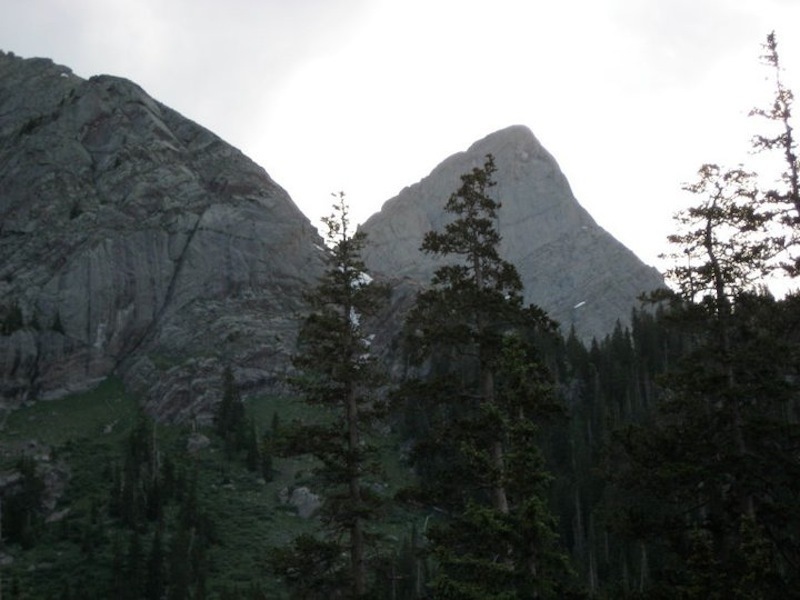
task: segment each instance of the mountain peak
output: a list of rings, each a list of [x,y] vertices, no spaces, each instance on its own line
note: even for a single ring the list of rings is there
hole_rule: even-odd
[[[204,412],[214,398],[224,364],[237,364],[240,382],[258,386],[277,380],[293,349],[301,294],[322,269],[318,234],[291,199],[264,170],[220,138],[147,95],[136,83],[106,74],[84,79],[47,59],[21,59],[4,53],[0,57],[0,323],[6,323],[0,336],[0,396],[12,404],[29,400],[55,398],[87,388],[112,373],[122,375],[130,388],[141,393],[153,413],[176,419]]]
[[[492,196],[501,203],[497,226],[502,238],[500,253],[517,267],[524,284],[526,300],[541,306],[560,322],[566,334],[572,325],[585,341],[611,333],[617,321],[627,322],[640,294],[663,285],[663,280],[656,270],[645,265],[630,251],[599,226],[575,198],[556,161],[526,126],[515,125],[495,132],[473,143],[466,151],[457,153],[444,160],[423,180],[403,190],[362,226],[370,241],[364,255],[367,266],[375,272],[425,285],[442,260],[422,254],[419,249],[426,231],[441,229],[450,217],[442,210],[448,198],[459,187],[461,175],[484,164],[486,154],[493,154],[497,169]]]
[[[528,147],[532,149],[540,149],[545,152],[544,148],[530,129],[526,125],[516,124],[504,128],[491,133],[471,144],[466,153],[492,153],[501,152],[504,148],[513,147],[522,150]]]
[[[178,421],[206,413],[217,395],[223,365],[235,365],[238,383],[250,390],[275,390],[290,362],[306,289],[323,269],[319,235],[283,189],[260,167],[217,136],[154,99],[132,81],[104,74],[86,80],[48,59],[24,59],[0,51],[0,375],[0,411],[30,400],[55,398],[87,388],[113,373],[122,376],[128,389],[141,396],[151,414]],[[493,194],[502,204],[497,225],[502,238],[501,253],[519,269],[527,300],[543,307],[566,328],[573,323],[584,340],[611,332],[617,320],[626,321],[637,295],[660,285],[661,278],[597,225],[575,199],[557,163],[526,126],[514,125],[489,135],[440,163],[426,178],[402,191],[362,226],[370,237],[364,256],[369,270],[392,277],[400,294],[426,285],[438,262],[419,250],[425,232],[440,229],[450,217],[443,210],[446,200],[459,187],[461,175],[484,163],[486,154],[493,154],[498,169]],[[384,326],[383,337],[392,338],[400,321]]]

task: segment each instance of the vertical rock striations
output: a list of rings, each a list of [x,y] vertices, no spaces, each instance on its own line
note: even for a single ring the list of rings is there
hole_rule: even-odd
[[[611,333],[617,321],[627,322],[640,294],[663,286],[663,281],[656,269],[649,267],[598,225],[574,197],[567,181],[554,159],[526,127],[513,126],[492,134],[474,144],[465,152],[449,157],[420,182],[404,189],[362,226],[369,237],[369,245],[364,254],[367,265],[375,273],[388,275],[413,287],[427,284],[438,263],[432,258],[422,255],[418,250],[426,231],[442,228],[445,223],[444,203],[460,184],[460,175],[482,165],[487,154],[493,154],[498,169],[492,195],[502,203],[497,226],[502,236],[501,251],[505,258],[516,265],[524,284],[526,301],[543,306],[560,324],[565,335],[573,324],[577,333],[585,341]]]
[[[102,75],[85,81],[47,59],[23,59],[0,53],[0,410],[11,409],[25,401],[56,398],[85,389],[112,373],[121,375],[130,389],[142,394],[150,412],[162,418],[182,420],[205,414],[218,395],[223,364],[235,365],[238,383],[260,390],[277,389],[294,348],[304,292],[322,270],[321,240],[305,216],[266,172],[218,137],[149,97],[141,88],[124,79]],[[459,185],[459,177],[493,153],[498,167],[496,196],[503,204],[499,222],[504,256],[517,266],[525,285],[527,300],[543,306],[568,329],[573,323],[584,341],[610,332],[618,319],[626,321],[638,294],[662,285],[661,277],[603,230],[576,201],[556,163],[525,127],[512,127],[479,140],[468,151],[448,158],[421,182],[405,189],[364,224],[370,243],[364,254],[369,269],[396,282],[395,305],[381,320],[377,344],[388,349],[415,290],[428,282],[437,263],[418,251],[425,232],[444,225],[444,202]]]
[[[294,342],[301,291],[321,270],[318,234],[288,196],[261,168],[213,134],[149,97],[142,89],[127,80],[103,75],[84,80],[46,59],[22,59],[0,52],[0,395],[9,407],[26,400],[55,398],[87,387],[115,371],[125,377],[127,383],[147,395],[152,413],[179,419],[203,411],[219,381],[222,363],[237,363],[241,381],[267,387],[284,367]]]

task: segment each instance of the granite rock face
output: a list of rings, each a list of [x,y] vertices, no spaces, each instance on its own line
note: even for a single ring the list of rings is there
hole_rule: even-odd
[[[244,394],[281,390],[304,310],[303,292],[315,283],[323,268],[322,241],[306,217],[267,173],[217,136],[156,101],[130,81],[105,75],[85,80],[47,59],[22,59],[0,52],[0,416],[25,402],[53,399],[90,388],[111,374],[119,375],[152,415],[169,420],[207,419],[220,394],[223,366],[230,365]],[[362,226],[370,238],[364,256],[370,272],[394,284],[392,305],[379,317],[375,348],[387,352],[417,291],[427,284],[438,262],[418,251],[424,234],[445,224],[444,203],[460,182],[460,177],[493,153],[498,169],[495,195],[503,204],[499,219],[503,255],[519,268],[527,300],[545,307],[567,330],[573,324],[584,341],[610,333],[617,320],[626,321],[638,294],[662,285],[661,277],[603,230],[576,201],[556,162],[525,127],[511,127],[477,142],[468,151],[448,158],[422,181],[405,189]]]
[[[302,290],[316,279],[322,268],[319,235],[285,192],[261,168],[213,134],[149,97],[141,88],[124,79],[104,75],[84,80],[46,59],[22,59],[0,52],[0,396],[8,409],[30,400],[55,398],[87,388],[112,373],[120,374],[131,389],[144,395],[151,413],[178,420],[202,414],[217,397],[223,364],[234,363],[237,382],[254,389],[275,387],[294,347]]]
[[[497,169],[492,196],[501,202],[497,226],[502,238],[501,255],[516,266],[523,282],[526,302],[538,304],[560,323],[565,335],[573,324],[579,337],[588,343],[594,337],[600,339],[613,330],[617,321],[627,322],[640,294],[663,286],[663,280],[657,270],[647,266],[629,250],[599,226],[575,198],[557,163],[528,129],[522,126],[513,126],[492,134],[474,144],[465,152],[449,157],[420,182],[404,189],[363,225],[369,241],[364,261],[375,274],[391,277],[406,293],[396,293],[399,302],[407,302],[414,290],[426,285],[441,260],[421,253],[419,249],[426,231],[443,229],[448,215],[442,210],[449,196],[459,188],[461,175],[483,165],[487,154],[493,154]]]

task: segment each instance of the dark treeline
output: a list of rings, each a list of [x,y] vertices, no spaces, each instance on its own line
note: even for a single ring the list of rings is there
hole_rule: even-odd
[[[798,421],[798,354],[800,339],[800,299],[793,292],[777,300],[761,285],[765,277],[780,275],[791,290],[798,272],[797,234],[800,221],[800,192],[796,143],[791,125],[793,94],[783,84],[775,35],[770,34],[762,57],[774,79],[774,96],[766,109],[755,109],[750,113],[765,120],[764,134],[753,137],[754,150],[771,152],[781,176],[777,183],[739,166],[701,165],[697,180],[684,186],[696,202],[676,216],[676,232],[668,238],[672,249],[664,255],[672,264],[666,274],[671,288],[649,294],[649,311],[634,313],[630,329],[619,329],[586,351],[572,339],[566,341],[558,371],[571,419],[549,442],[553,472],[571,475],[557,479],[554,502],[560,508],[561,531],[591,594],[655,598],[797,598],[800,568],[800,425]]]
[[[677,215],[667,278],[671,288],[651,291],[627,327],[618,326],[608,337],[585,348],[571,331],[565,340],[525,327],[521,334],[537,349],[528,357],[528,382],[551,382],[565,413],[524,412],[536,421],[529,443],[541,443],[548,462],[530,467],[549,482],[550,507],[557,517],[558,544],[571,556],[578,588],[562,587],[539,570],[537,587],[521,587],[518,579],[487,578],[475,558],[481,543],[489,546],[495,522],[488,518],[469,552],[462,545],[438,556],[443,574],[434,574],[431,589],[436,598],[523,597],[565,597],[570,592],[594,597],[691,598],[797,598],[800,563],[800,432],[797,391],[800,308],[796,294],[776,300],[761,283],[765,277],[780,275],[791,287],[798,272],[798,228],[800,208],[796,146],[790,121],[793,95],[783,86],[775,36],[769,35],[763,58],[774,76],[775,94],[768,109],[754,109],[751,114],[766,119],[765,134],[754,137],[754,149],[775,152],[782,176],[775,184],[740,166],[701,165],[696,182],[684,186],[696,203]],[[415,464],[423,489],[446,492],[424,498],[456,522],[463,517],[446,504],[453,495],[479,503],[481,492],[468,488],[475,449],[459,435],[457,424],[471,424],[487,440],[499,435],[510,453],[514,445],[510,431],[502,432],[502,422],[469,418],[470,402],[459,386],[484,372],[481,363],[451,350],[468,340],[478,349],[482,340],[459,333],[450,340],[450,351],[430,358],[427,384],[419,385],[403,405],[405,433],[416,446]],[[517,475],[484,459],[484,494],[496,486],[498,470],[509,489]],[[442,585],[452,553],[470,561],[455,588]],[[502,545],[493,547],[494,561],[511,567],[516,559],[503,557]],[[527,390],[541,405],[547,394],[541,385]],[[493,373],[499,391],[506,382],[502,367]],[[538,552],[544,552],[553,540],[537,536]],[[449,306],[464,311],[457,297]],[[489,395],[481,391],[479,408]]]
[[[633,313],[629,327],[618,326],[612,334],[587,348],[572,335],[565,339],[548,336],[537,344],[542,361],[549,367],[563,411],[550,412],[542,421],[537,441],[544,450],[547,471],[553,475],[548,494],[561,547],[571,558],[577,585],[588,598],[796,598],[800,541],[800,433],[797,371],[800,346],[800,299],[791,296],[779,301],[764,293],[739,297],[735,322],[735,351],[723,358],[715,345],[712,324],[687,307],[654,306]],[[436,490],[448,483],[461,489],[453,449],[437,437],[425,444],[424,460],[418,462],[422,485]],[[419,403],[407,406],[403,427],[409,438],[424,439],[439,407]],[[727,387],[728,364],[738,383],[735,389]]]
[[[559,514],[561,538],[573,558],[588,593],[601,597],[728,598],[789,598],[797,588],[797,545],[800,541],[798,447],[796,371],[800,321],[800,306],[793,296],[779,302],[767,295],[742,296],[738,302],[735,351],[725,358],[714,345],[706,323],[674,307],[634,313],[630,328],[617,328],[613,334],[588,349],[570,339],[552,353],[569,418],[549,435],[545,445],[550,470],[556,475],[551,499]],[[740,383],[735,389],[728,387],[729,370]]]

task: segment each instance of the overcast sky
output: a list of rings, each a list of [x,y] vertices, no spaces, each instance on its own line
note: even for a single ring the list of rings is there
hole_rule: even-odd
[[[673,212],[692,200],[679,189],[705,161],[732,165],[748,160],[749,139],[761,125],[746,112],[769,102],[768,71],[758,62],[762,44],[770,30],[776,30],[787,82],[800,92],[800,0],[208,0],[1,0],[0,5],[0,48],[24,57],[45,56],[85,77],[103,73],[127,77],[142,86],[149,94],[220,135],[264,167],[314,223],[330,210],[330,192],[345,190],[358,221],[364,220],[403,188],[423,178],[442,160],[490,133],[513,124],[526,124],[558,161],[580,203],[610,232],[650,264],[661,265],[656,256],[665,250]]]

